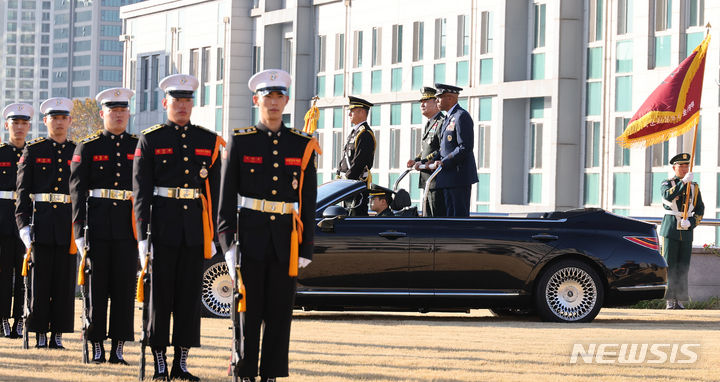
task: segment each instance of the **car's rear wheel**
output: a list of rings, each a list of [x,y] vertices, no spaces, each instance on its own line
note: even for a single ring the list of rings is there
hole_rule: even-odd
[[[226,318],[230,316],[230,312],[232,301],[232,294],[233,284],[227,270],[227,266],[220,255],[214,258],[206,261],[202,281],[202,293],[201,297],[202,313],[203,317],[211,317]]]
[[[590,322],[596,317],[602,307],[604,296],[604,290],[603,285],[596,271],[582,261],[570,260],[560,262],[552,265],[543,273],[537,285],[535,296],[535,300],[537,311],[543,320],[558,322]]]

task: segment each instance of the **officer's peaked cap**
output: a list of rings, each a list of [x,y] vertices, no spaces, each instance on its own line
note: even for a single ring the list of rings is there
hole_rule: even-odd
[[[435,88],[437,89],[437,93],[436,96],[439,96],[446,93],[459,94],[463,89],[459,87],[451,85],[443,84],[439,83],[435,83]]]
[[[70,115],[70,112],[73,108],[73,103],[70,99],[62,97],[55,97],[47,100],[42,103],[40,107],[40,112],[47,116],[50,115]]]
[[[671,158],[670,162],[668,162],[672,165],[677,164],[689,164],[690,162],[690,154],[688,153],[680,153]]]
[[[135,94],[133,90],[125,88],[112,88],[104,90],[97,94],[95,98],[98,103],[109,108],[123,107],[126,108],[129,106],[129,101],[133,96]]]
[[[248,86],[250,90],[260,96],[264,96],[273,92],[279,92],[285,95],[289,95],[288,90],[291,83],[291,77],[289,73],[280,69],[268,69],[257,73],[250,78],[248,82]]]
[[[5,120],[14,119],[30,120],[34,114],[34,110],[32,106],[28,104],[22,103],[14,103],[5,107],[2,112],[3,117]]]
[[[361,98],[352,96],[348,96],[349,104],[349,109],[359,108],[363,108],[367,110],[374,105],[368,101]]]
[[[183,74],[174,74],[164,78],[160,81],[159,86],[164,92],[174,98],[194,98],[194,91],[199,87],[199,82],[197,78],[191,75]]]

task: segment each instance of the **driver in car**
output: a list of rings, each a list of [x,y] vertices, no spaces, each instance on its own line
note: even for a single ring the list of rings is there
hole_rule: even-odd
[[[393,217],[395,216],[390,206],[392,203],[392,191],[386,188],[377,185],[373,185],[369,193],[370,203],[370,210],[377,212],[376,216],[380,217],[389,216]]]

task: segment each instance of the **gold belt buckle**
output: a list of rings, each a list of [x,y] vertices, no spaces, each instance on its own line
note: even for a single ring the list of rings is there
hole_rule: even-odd
[[[51,194],[50,197],[50,201],[54,203],[60,203],[64,202],[64,195],[58,194]]]
[[[110,195],[108,196],[112,199],[121,200],[124,198],[124,191],[111,189],[109,193]]]
[[[190,199],[194,198],[194,190],[192,189],[177,188],[177,197],[181,199]]]

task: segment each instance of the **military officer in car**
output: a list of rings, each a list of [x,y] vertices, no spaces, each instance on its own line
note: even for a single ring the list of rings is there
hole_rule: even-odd
[[[371,181],[371,170],[373,167],[374,156],[376,148],[376,141],[374,133],[367,122],[369,111],[373,104],[363,99],[357,97],[349,96],[349,114],[351,125],[351,131],[347,138],[342,157],[337,166],[337,171],[340,178],[347,179],[361,180],[366,182]],[[346,204],[350,209],[349,214],[352,216],[368,216],[368,208],[367,190],[364,190],[353,200]]]

